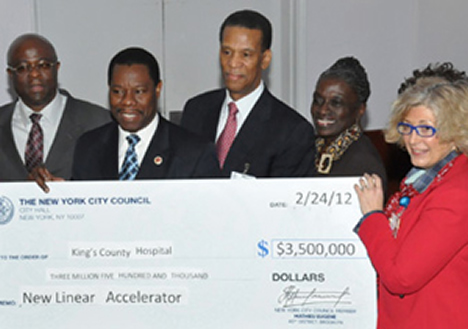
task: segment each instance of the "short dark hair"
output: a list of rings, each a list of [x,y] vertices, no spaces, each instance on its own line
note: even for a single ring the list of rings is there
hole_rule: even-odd
[[[223,33],[226,27],[230,27],[235,26],[251,29],[260,30],[262,33],[262,42],[261,46],[263,51],[270,49],[272,42],[272,27],[270,21],[266,17],[259,13],[255,11],[249,10],[243,10],[232,13],[228,16],[221,25],[219,37],[221,43],[223,40]]]
[[[321,74],[318,80],[317,85],[323,80],[331,78],[345,81],[354,91],[358,97],[359,104],[366,104],[371,92],[370,89],[370,85],[366,71],[359,61],[353,57],[345,57],[339,59],[329,68]]]
[[[453,64],[450,62],[444,62],[442,63],[432,63],[428,64],[425,68],[421,70],[417,69],[413,71],[413,76],[405,79],[405,80],[400,86],[398,90],[398,94],[400,94],[410,87],[415,85],[419,78],[434,77],[439,77],[444,79],[448,82],[454,82],[460,80],[466,80],[467,77],[464,71],[460,71],[454,68]]]
[[[157,85],[160,81],[160,75],[159,66],[157,61],[155,57],[150,53],[144,49],[136,47],[132,47],[123,50],[119,52],[111,59],[108,70],[108,85],[112,84],[111,83],[114,67],[117,65],[127,65],[140,64],[144,65],[148,68],[149,74],[155,85]]]

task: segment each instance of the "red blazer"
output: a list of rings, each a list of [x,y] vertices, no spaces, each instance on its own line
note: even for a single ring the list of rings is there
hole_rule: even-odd
[[[366,218],[360,228],[358,234],[366,247],[370,258],[379,276],[378,327],[384,329],[426,328],[437,329],[464,329],[468,328],[468,159],[464,154],[455,159],[454,165],[439,182],[434,181],[424,193],[411,199],[410,204],[401,217],[400,228],[396,239],[392,236],[387,217],[381,213],[375,213]]]

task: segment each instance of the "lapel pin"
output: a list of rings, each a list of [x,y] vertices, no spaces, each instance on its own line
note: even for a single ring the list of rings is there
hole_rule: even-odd
[[[163,158],[160,156],[156,156],[154,159],[154,161],[155,165],[159,166],[160,165],[163,163]]]

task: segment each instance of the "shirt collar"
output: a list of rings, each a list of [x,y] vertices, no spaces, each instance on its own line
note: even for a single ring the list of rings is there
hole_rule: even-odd
[[[42,115],[41,122],[48,122],[52,125],[58,125],[61,118],[61,112],[67,99],[67,96],[61,94],[57,91],[56,95],[51,102],[44,107],[39,113]],[[25,104],[21,98],[19,98],[18,103],[18,108],[20,120],[24,123],[25,126],[30,123],[30,115],[37,112],[33,110]]]
[[[140,130],[136,132],[129,132],[122,129],[120,125],[118,126],[119,132],[119,140],[120,146],[123,142],[127,145],[126,137],[132,134],[135,134],[139,136],[141,140],[146,142],[147,141],[151,140],[157,128],[159,121],[159,114],[157,113],[153,119],[147,126]]]
[[[229,103],[234,102],[236,105],[240,113],[244,115],[250,112],[250,111],[258,100],[263,92],[265,87],[264,84],[263,80],[262,80],[257,88],[247,95],[236,101],[233,100],[230,95],[228,90],[226,88],[225,109]]]

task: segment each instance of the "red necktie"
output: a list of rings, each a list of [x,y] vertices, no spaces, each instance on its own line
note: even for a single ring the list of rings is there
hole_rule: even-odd
[[[26,146],[25,155],[25,162],[28,172],[34,168],[38,166],[43,164],[43,131],[39,123],[42,116],[41,114],[34,113],[29,116],[32,122],[32,126],[29,134]]]
[[[236,134],[237,128],[237,121],[236,116],[238,109],[234,102],[228,103],[229,111],[229,115],[224,129],[218,139],[217,144],[216,142],[218,158],[221,168],[223,168],[226,157],[233,142]]]

